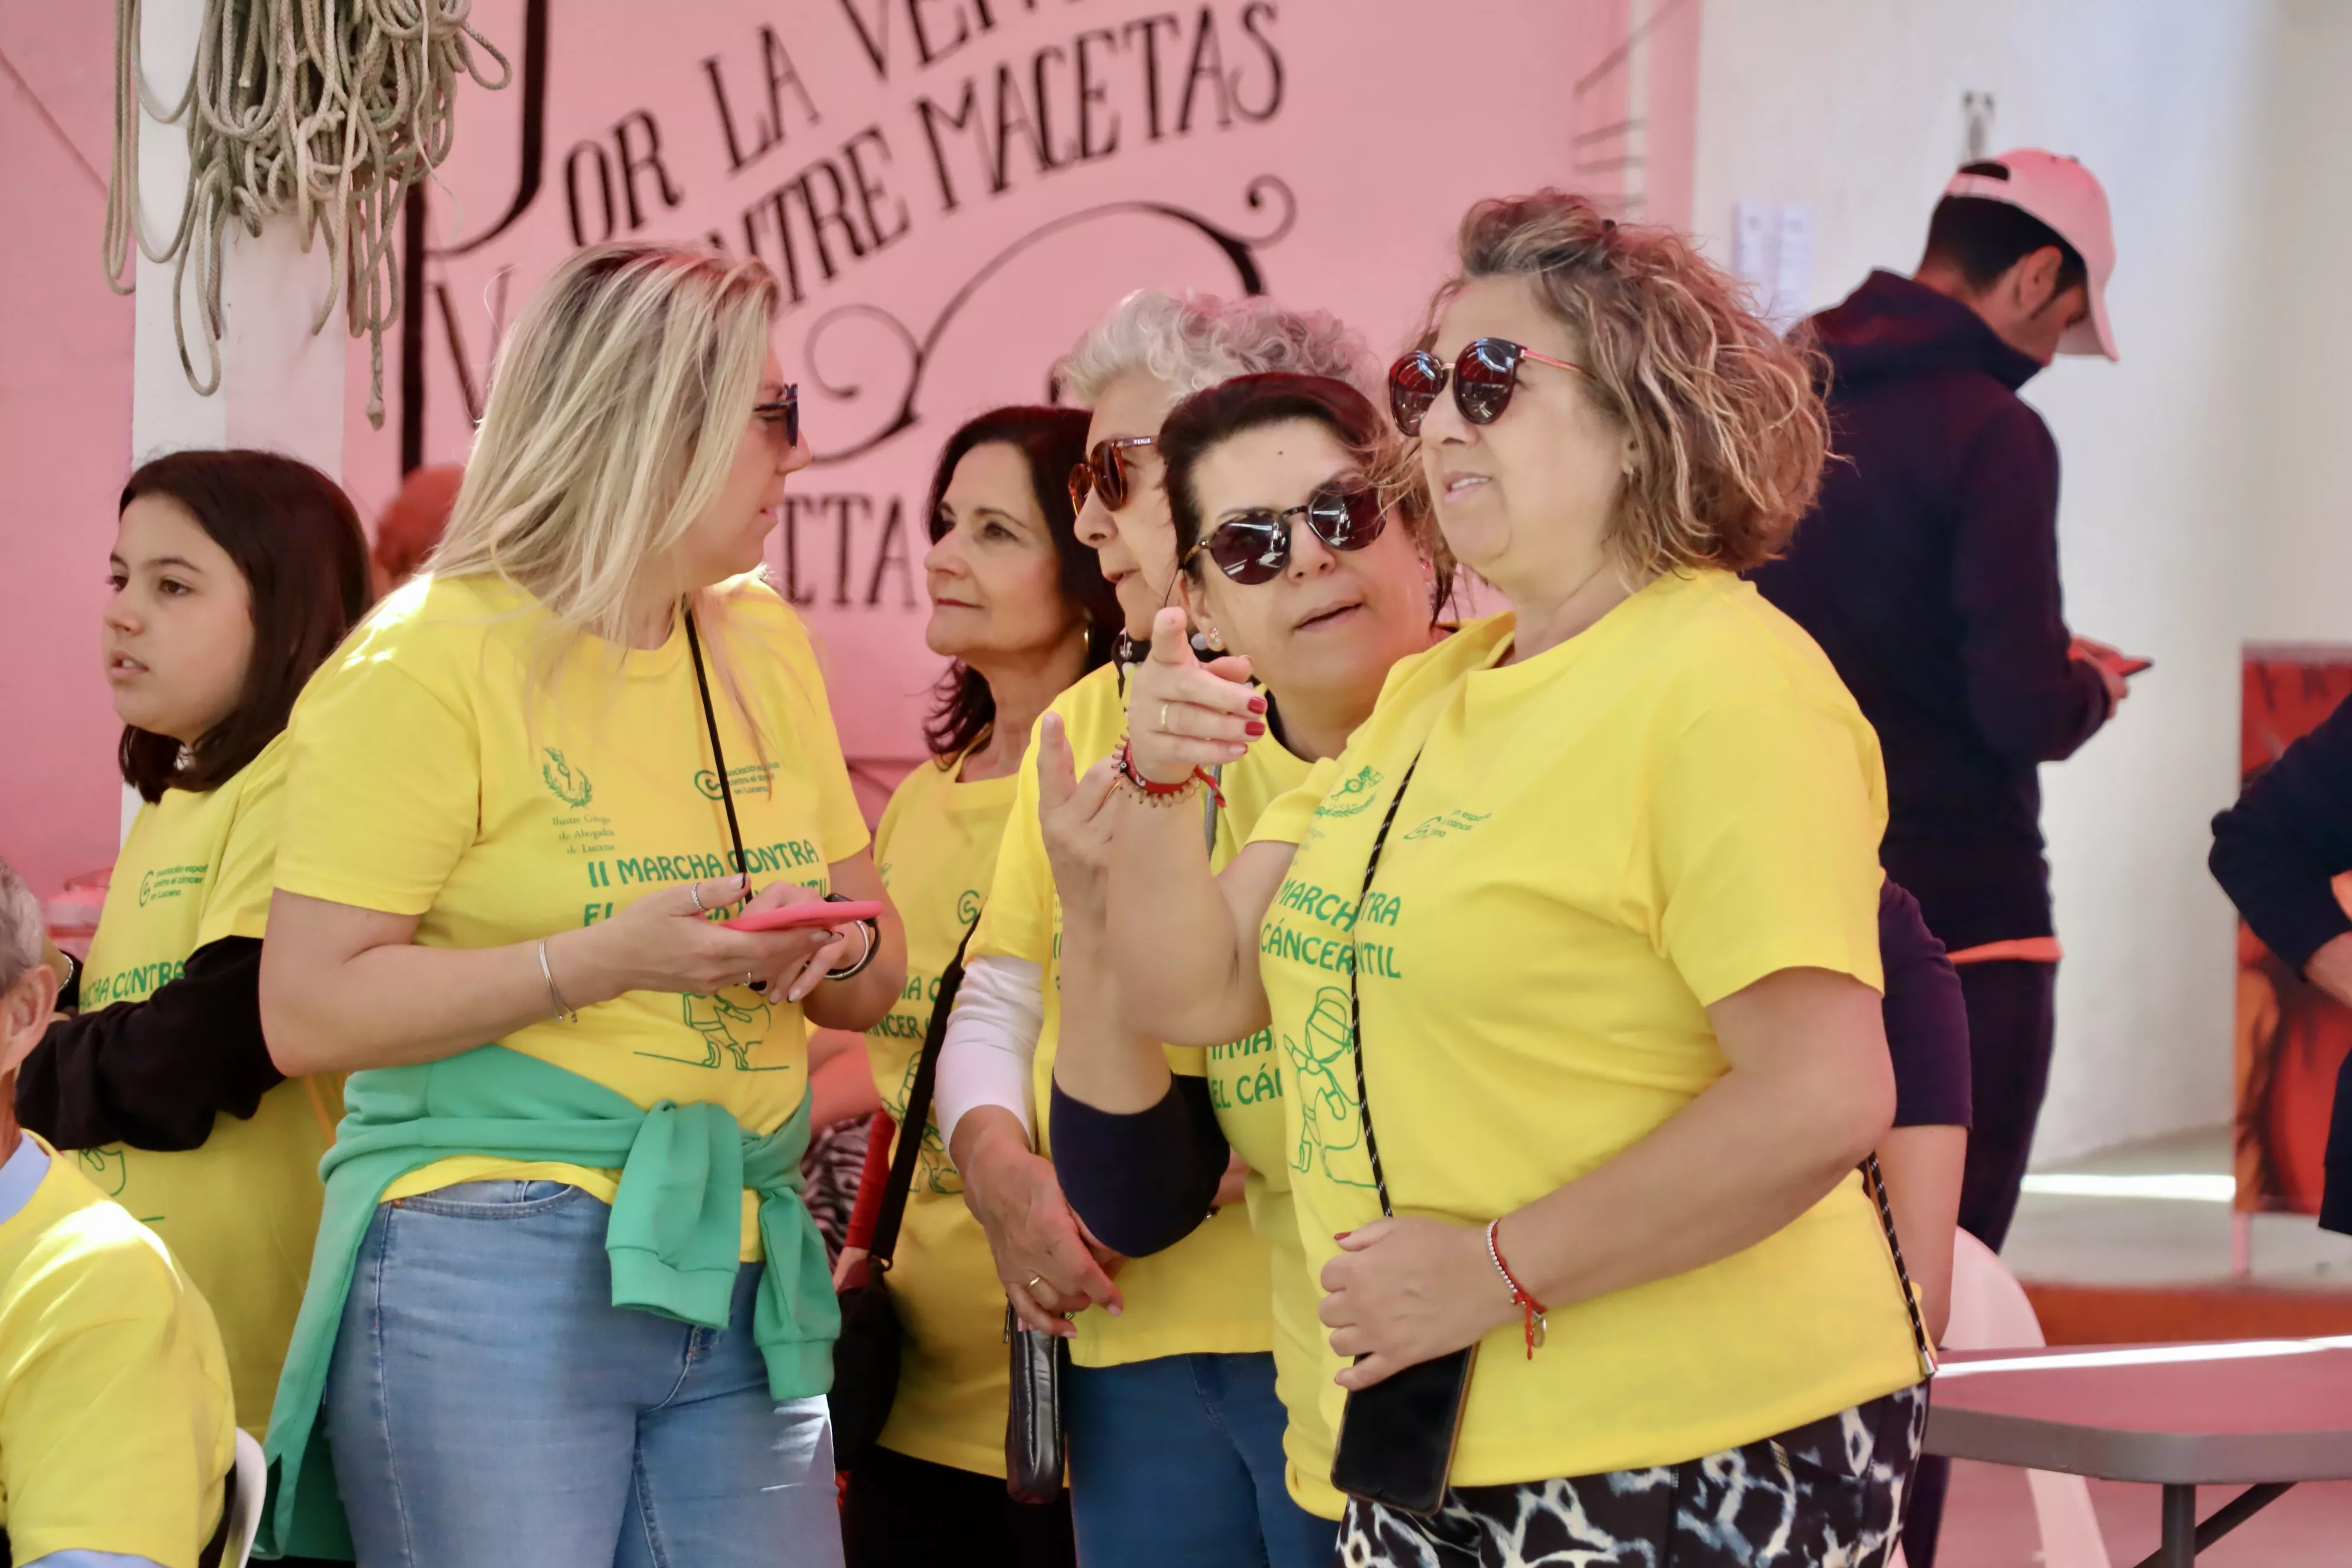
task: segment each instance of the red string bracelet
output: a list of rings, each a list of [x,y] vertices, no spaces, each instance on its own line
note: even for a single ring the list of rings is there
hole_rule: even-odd
[[[1171,784],[1160,784],[1141,774],[1133,765],[1129,739],[1123,735],[1112,752],[1115,769],[1120,778],[1145,795],[1156,801],[1188,792],[1196,783],[1205,785],[1217,806],[1222,810],[1226,805],[1213,775],[1205,768],[1197,766],[1182,779]]]
[[[1523,1310],[1527,1358],[1532,1360],[1533,1352],[1546,1342],[1548,1330],[1547,1309],[1525,1289],[1505,1259],[1499,1247],[1499,1217],[1488,1226],[1486,1238],[1490,1258],[1512,1294],[1513,1301]]]

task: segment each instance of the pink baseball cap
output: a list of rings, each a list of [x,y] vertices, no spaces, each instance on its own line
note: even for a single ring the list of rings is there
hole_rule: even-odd
[[[2115,264],[2115,248],[2107,200],[2098,180],[2077,159],[2036,149],[2016,149],[1987,161],[2006,167],[2009,177],[1964,172],[1954,174],[1943,195],[1996,201],[2014,205],[2047,225],[2080,254],[2086,268],[2087,317],[2060,339],[2059,353],[2101,354],[2112,361],[2118,359],[2104,294]]]

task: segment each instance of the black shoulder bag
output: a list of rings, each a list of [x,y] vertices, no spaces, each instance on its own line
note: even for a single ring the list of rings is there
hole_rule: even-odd
[[[976,920],[942,974],[898,1136],[897,1146],[866,1257],[852,1266],[837,1295],[842,1326],[834,1352],[834,1381],[829,1395],[837,1469],[849,1470],[873,1451],[887,1420],[898,1382],[902,1330],[886,1282],[929,1119],[937,1066],[948,1020],[963,975],[965,954]]]
[[[1007,1303],[1004,1334],[1009,1349],[1010,1381],[1005,1442],[1007,1493],[1016,1500],[1032,1503],[1050,1502],[1061,1489],[1066,1460],[1059,1415],[1059,1385],[1066,1357],[1065,1340],[1024,1327]],[[1204,811],[1203,832],[1208,853],[1213,857],[1218,821],[1220,767],[1212,769]]]
[[[1346,1398],[1330,1476],[1332,1485],[1349,1495],[1415,1515],[1431,1516],[1441,1509],[1463,1416],[1476,1345],[1404,1368],[1369,1388],[1350,1392]],[[1349,966],[1350,1050],[1366,1148],[1383,1218],[1394,1215],[1370,1116],[1360,1044],[1361,1024],[1358,981],[1360,948]],[[1402,778],[1374,836],[1357,908],[1370,893],[1389,832],[1421,758],[1417,754]]]
[[[1475,1344],[1404,1369],[1370,1388],[1349,1393],[1343,1410],[1330,1479],[1342,1492],[1404,1512],[1429,1517],[1442,1509],[1476,1349]],[[1937,1366],[1906,1268],[1882,1173],[1874,1151],[1861,1165],[1865,1188],[1878,1213],[1910,1324],[1924,1378],[1932,1379]],[[1383,1217],[1394,1216],[1370,1117],[1360,1047],[1361,1024],[1356,963],[1349,971],[1351,1052],[1366,1147]],[[1368,859],[1358,909],[1370,892],[1389,831],[1421,758],[1417,752],[1377,830]]]

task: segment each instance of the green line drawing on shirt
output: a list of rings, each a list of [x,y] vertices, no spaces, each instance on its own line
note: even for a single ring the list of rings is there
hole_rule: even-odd
[[[76,1158],[84,1176],[108,1198],[119,1197],[127,1184],[128,1164],[126,1152],[113,1147],[100,1147],[76,1151]]]
[[[963,1190],[960,1173],[950,1159],[934,1121],[927,1119],[922,1133],[915,1185],[918,1189],[938,1195],[960,1194]],[[915,1080],[920,1066],[919,1050],[910,1058],[894,1100],[886,1106],[894,1120],[903,1130]]]
[[[684,1022],[704,1038],[706,1049],[700,1058],[646,1051],[633,1053],[642,1057],[709,1068],[719,1068],[723,1053],[738,1072],[790,1071],[789,1063],[756,1067],[750,1058],[766,1037],[774,1011],[769,1003],[753,992],[750,1003],[739,1003],[725,993],[710,995],[685,994],[681,999]]]
[[[1359,1175],[1356,1160],[1334,1161],[1334,1154],[1349,1154],[1362,1145],[1360,1101],[1354,1091],[1349,998],[1344,988],[1320,987],[1303,1031],[1304,1046],[1286,1035],[1281,1041],[1299,1084],[1300,1137],[1291,1161],[1293,1169],[1305,1173],[1319,1162],[1324,1176],[1339,1184],[1368,1188],[1372,1186],[1368,1167]]]

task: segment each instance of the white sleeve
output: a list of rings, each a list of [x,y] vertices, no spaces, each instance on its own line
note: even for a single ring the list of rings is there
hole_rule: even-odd
[[[951,1147],[955,1126],[967,1112],[981,1106],[1000,1106],[1013,1112],[1034,1142],[1033,1061],[1042,1028],[1042,966],[1034,962],[999,954],[972,959],[968,964],[945,1031],[934,1085],[934,1118],[943,1142]]]

